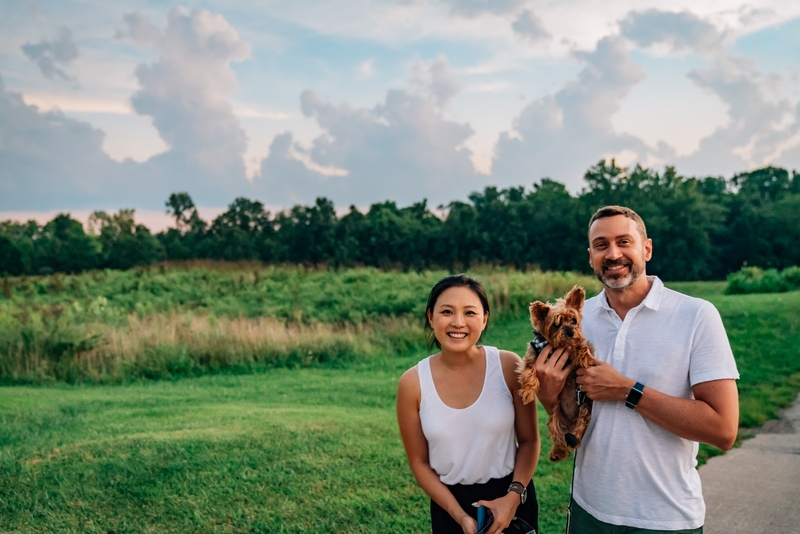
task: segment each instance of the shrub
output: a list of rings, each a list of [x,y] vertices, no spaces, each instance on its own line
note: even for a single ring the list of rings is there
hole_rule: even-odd
[[[800,266],[792,266],[784,269],[781,274],[786,284],[792,289],[796,289],[800,288]]]
[[[767,293],[783,292],[800,288],[800,267],[794,266],[786,268],[780,272],[775,268],[763,270],[757,267],[744,267],[738,271],[727,276],[728,285],[726,289],[726,294]]]

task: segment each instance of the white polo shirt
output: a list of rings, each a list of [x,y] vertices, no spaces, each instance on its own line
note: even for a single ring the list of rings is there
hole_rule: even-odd
[[[573,497],[578,504],[594,517],[606,523],[658,530],[694,529],[704,525],[705,510],[696,458],[699,443],[678,437],[647,420],[621,402],[594,402],[591,421],[577,454]],[[604,292],[586,301],[582,326],[587,338],[593,345],[595,358],[608,363],[625,376],[638,381],[651,388],[676,397],[693,398],[692,385],[719,379],[739,379],[737,368],[718,310],[709,302],[681,294],[666,288],[658,277],[648,277],[652,282],[651,290],[640,305],[630,310],[623,321],[609,306]]]

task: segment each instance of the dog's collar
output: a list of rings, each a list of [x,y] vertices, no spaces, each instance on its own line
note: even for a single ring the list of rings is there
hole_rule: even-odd
[[[531,347],[534,351],[537,356],[548,343],[546,339],[540,333],[535,330],[533,330],[534,339],[530,343]]]

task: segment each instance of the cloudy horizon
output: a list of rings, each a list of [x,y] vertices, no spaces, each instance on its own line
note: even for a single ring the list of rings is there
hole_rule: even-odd
[[[275,2],[264,8],[248,2],[174,4],[155,0],[125,3],[14,4],[2,7],[0,62],[0,219],[65,211],[134,208],[156,221],[170,192],[185,191],[211,215],[241,195],[277,209],[327,196],[339,207],[392,200],[403,206],[426,198],[431,206],[462,199],[487,185],[527,187],[547,176],[579,192],[584,171],[605,157],[624,165],[673,166],[684,176],[726,176],[771,164],[800,171],[800,5],[729,0],[708,6],[682,0],[663,12],[654,1],[625,1],[603,6],[584,0],[566,4],[523,0],[405,0],[367,3]]]

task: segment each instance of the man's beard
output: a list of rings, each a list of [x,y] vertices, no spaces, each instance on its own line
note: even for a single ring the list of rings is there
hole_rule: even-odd
[[[622,260],[607,260],[603,262],[599,271],[594,271],[597,277],[605,287],[612,290],[619,291],[626,289],[634,284],[644,272],[643,266],[639,265],[628,259]],[[624,277],[618,278],[613,278],[606,276],[605,271],[607,268],[616,265],[622,265],[628,267],[628,272]]]

